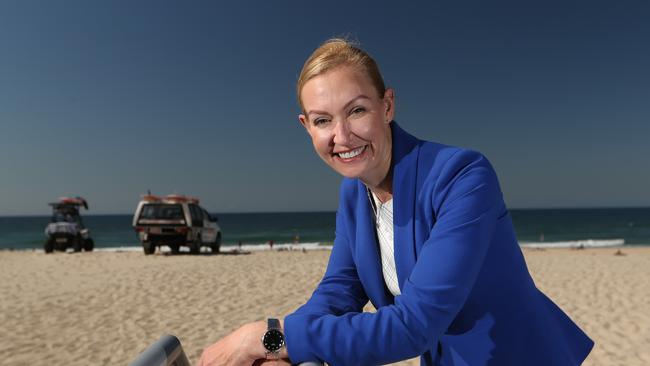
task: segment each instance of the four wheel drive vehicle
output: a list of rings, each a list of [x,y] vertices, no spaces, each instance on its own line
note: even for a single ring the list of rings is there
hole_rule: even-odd
[[[73,198],[63,197],[57,202],[48,204],[52,207],[52,216],[50,221],[45,230],[47,238],[44,245],[44,249],[46,253],[50,253],[55,250],[62,251],[66,251],[68,247],[72,247],[75,252],[79,252],[83,249],[86,251],[92,251],[94,247],[94,243],[89,234],[89,230],[84,226],[78,210],[83,206],[87,211],[88,207],[87,201],[80,197]]]
[[[178,253],[180,246],[188,245],[191,253],[199,253],[202,246],[208,246],[214,254],[219,252],[221,243],[221,231],[216,219],[211,216],[205,209],[199,206],[199,199],[178,195],[169,195],[161,198],[150,194],[144,196],[137,206],[133,220],[133,224],[145,254],[153,254],[158,246],[168,245],[174,255]]]

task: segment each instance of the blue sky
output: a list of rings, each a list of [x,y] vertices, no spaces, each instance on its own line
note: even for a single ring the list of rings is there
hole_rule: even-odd
[[[605,1],[306,2],[296,1],[183,2],[179,1],[8,1],[0,3],[0,215],[48,214],[46,203],[62,195],[82,195],[90,201],[91,213],[131,213],[141,193],[184,193],[198,196],[209,210],[221,212],[336,210],[339,177],[318,159],[296,117],[295,81],[306,56],[326,38],[347,34],[357,39],[378,62],[387,84],[397,89],[397,122],[420,138],[472,148],[484,152],[496,167],[509,208],[565,207],[650,206],[650,5],[648,1]]]

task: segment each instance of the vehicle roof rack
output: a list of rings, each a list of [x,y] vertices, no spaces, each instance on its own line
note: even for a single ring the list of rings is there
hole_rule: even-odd
[[[88,207],[88,202],[83,198],[78,196],[73,198],[71,197],[60,197],[57,202],[48,203],[48,205],[53,207],[68,206],[83,206],[87,211]]]
[[[176,203],[186,203],[199,204],[200,200],[198,198],[184,195],[176,194],[170,194],[162,197],[155,195],[149,193],[141,196],[143,201],[150,202]]]

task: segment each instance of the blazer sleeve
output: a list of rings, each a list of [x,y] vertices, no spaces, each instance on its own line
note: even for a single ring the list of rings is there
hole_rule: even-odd
[[[402,295],[396,297],[394,305],[382,307],[375,313],[315,314],[293,314],[285,319],[285,329],[289,354],[294,363],[316,359],[325,361],[332,365],[373,365],[390,363],[418,356],[431,349],[445,332],[465,302],[480,270],[493,234],[497,219],[503,203],[496,175],[486,158],[475,152],[460,150],[446,162],[435,179],[435,183],[427,185],[432,189],[431,203],[436,215],[436,221],[427,240],[423,243],[416,265],[402,288]]]
[[[358,277],[356,268],[348,241],[344,234],[345,222],[343,215],[339,209],[336,216],[336,235],[326,272],[321,281],[306,304],[297,309],[293,314],[303,316],[314,316],[330,314],[337,315],[354,312],[361,312],[364,305],[368,302],[368,298]],[[289,344],[289,338],[286,343]]]

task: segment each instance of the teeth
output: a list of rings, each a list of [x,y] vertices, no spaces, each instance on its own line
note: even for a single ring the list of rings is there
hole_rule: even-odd
[[[347,152],[343,152],[339,153],[339,156],[345,159],[349,159],[357,156],[362,153],[365,147],[366,146],[364,146],[357,149]]]

